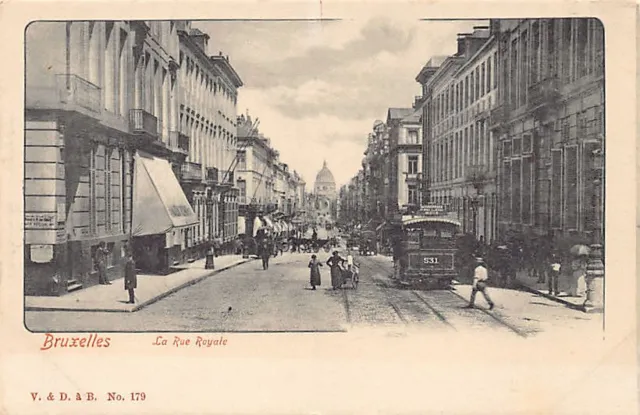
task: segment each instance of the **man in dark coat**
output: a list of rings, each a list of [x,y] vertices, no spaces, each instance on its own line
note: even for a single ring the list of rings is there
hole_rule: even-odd
[[[134,291],[137,286],[137,278],[135,264],[131,253],[127,251],[127,259],[125,265],[124,289],[128,291],[129,297],[128,303],[133,304],[135,303]]]
[[[110,285],[111,283],[108,278],[107,273],[106,266],[106,262],[107,256],[109,252],[104,241],[102,241],[96,250],[95,255],[95,260],[97,265],[98,273],[99,283],[103,285]]]
[[[263,268],[263,270],[267,270],[269,266],[269,259],[273,252],[273,248],[268,238],[264,238],[262,242],[261,249],[261,256]]]

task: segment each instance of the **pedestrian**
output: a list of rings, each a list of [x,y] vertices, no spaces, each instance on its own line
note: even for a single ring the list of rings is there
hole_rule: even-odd
[[[550,270],[548,280],[548,284],[549,294],[558,296],[560,293],[558,287],[560,282],[558,282],[561,269],[561,264],[558,256],[555,252],[551,254],[551,259]]]
[[[269,266],[269,260],[272,254],[272,249],[273,249],[270,245],[269,241],[265,238],[262,243],[261,250],[261,254],[263,270],[267,270]]]
[[[492,310],[494,308],[494,304],[489,295],[487,291],[487,286],[488,274],[486,266],[484,262],[483,258],[476,258],[476,262],[477,264],[474,270],[474,274],[472,286],[472,290],[469,304],[466,308],[475,308],[475,298],[478,291],[480,291],[489,305],[489,310]]]
[[[112,285],[108,278],[106,267],[106,259],[109,252],[104,241],[101,241],[95,253],[95,259],[97,266],[98,272],[99,284],[104,285]]]
[[[340,288],[342,285],[342,270],[341,265],[344,264],[345,260],[339,256],[338,251],[334,251],[332,256],[328,259],[326,263],[330,266],[331,270],[331,280],[333,290]]]
[[[310,283],[312,287],[312,290],[316,290],[316,286],[321,286],[321,279],[320,268],[324,265],[317,260],[317,256],[315,254],[311,256],[311,259],[308,265],[310,269]]]
[[[134,291],[137,287],[137,278],[135,264],[133,257],[130,251],[131,250],[127,250],[127,259],[125,264],[124,281],[124,289],[128,291],[129,297],[128,303],[133,304],[135,303],[135,298]]]

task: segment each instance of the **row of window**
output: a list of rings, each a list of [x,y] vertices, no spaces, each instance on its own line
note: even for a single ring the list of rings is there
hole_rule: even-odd
[[[214,95],[220,94],[235,105],[237,104],[237,94],[229,89],[222,81],[212,76],[202,69],[196,60],[184,56],[184,52],[180,51],[179,64],[180,62],[180,68],[184,68],[184,76],[186,80],[185,84],[188,91],[195,94],[200,98],[206,93]]]
[[[433,113],[432,118],[436,124],[450,116],[459,112],[467,108],[472,104],[490,92],[497,88],[496,67],[497,53],[493,52],[483,62],[478,65],[462,79],[454,84],[449,86],[441,93],[434,98],[432,109]]]
[[[530,86],[548,78],[557,78],[567,85],[591,73],[602,74],[604,69],[604,32],[600,23],[595,19],[582,19],[566,19],[534,20],[522,30],[515,32],[507,45],[508,49],[502,59],[502,72],[504,89],[503,94],[510,106],[515,107],[526,104]]]
[[[465,128],[431,144],[431,181],[436,182],[454,180],[463,176],[465,171],[465,167],[479,165],[485,166],[489,171],[495,169],[495,161],[492,154],[491,137],[486,121],[479,121]]]
[[[501,220],[507,222],[544,226],[548,225],[555,229],[580,230],[594,230],[598,225],[597,220],[599,201],[596,187],[594,181],[599,173],[592,168],[592,152],[600,145],[594,142],[584,142],[581,146],[573,145],[551,149],[551,166],[548,195],[549,201],[548,223],[539,215],[535,215],[534,193],[536,180],[533,157],[529,155],[524,155],[503,161],[503,168],[501,174],[502,195]]]
[[[213,166],[225,171],[228,169],[231,162],[231,158],[235,155],[236,140],[234,135],[219,126],[208,126],[200,121],[194,119],[188,115],[180,113],[180,130],[186,133],[189,138],[190,144],[188,157],[189,161],[206,164],[204,166]]]

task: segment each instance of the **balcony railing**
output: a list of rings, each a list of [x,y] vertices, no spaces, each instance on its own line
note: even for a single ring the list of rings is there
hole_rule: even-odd
[[[186,181],[202,181],[202,168],[201,164],[190,162],[186,162],[181,166],[182,179]]]
[[[130,124],[131,132],[135,134],[146,134],[155,138],[156,140],[158,137],[158,129],[159,123],[157,118],[153,115],[142,109],[130,109]]]
[[[554,77],[544,79],[530,86],[528,90],[528,103],[530,108],[535,108],[543,106],[552,105],[556,102],[560,95],[560,84],[558,78]]]
[[[206,180],[209,182],[218,183],[219,181],[219,172],[218,168],[212,167],[206,169]]]
[[[170,136],[169,146],[174,152],[178,152],[187,155],[189,152],[189,137],[178,131],[170,131],[169,138]]]
[[[61,74],[56,76],[56,80],[60,102],[67,104],[71,104],[76,105],[97,113],[101,112],[101,88],[82,78],[76,75],[70,74]]]

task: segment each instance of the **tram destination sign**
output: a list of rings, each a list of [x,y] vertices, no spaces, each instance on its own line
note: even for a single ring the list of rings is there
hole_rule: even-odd
[[[444,213],[445,209],[444,205],[440,205],[430,204],[428,205],[423,205],[420,210],[422,214],[430,216],[435,215],[440,215]]]

